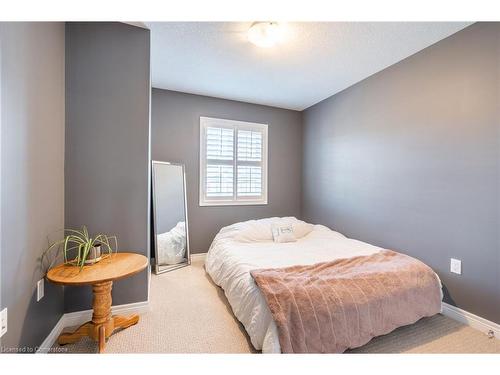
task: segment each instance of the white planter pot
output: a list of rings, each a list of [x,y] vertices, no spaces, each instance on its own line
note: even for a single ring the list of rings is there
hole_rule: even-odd
[[[93,264],[101,260],[101,245],[99,245],[91,248],[91,249],[89,252],[87,259],[84,263],[88,265],[89,264]]]

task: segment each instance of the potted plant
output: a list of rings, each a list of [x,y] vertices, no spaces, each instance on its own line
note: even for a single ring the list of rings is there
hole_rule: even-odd
[[[80,270],[83,266],[93,264],[110,256],[117,248],[117,240],[116,236],[111,236],[104,234],[98,234],[93,237],[90,236],[86,226],[83,226],[81,230],[73,229],[64,229],[65,234],[64,238],[51,244],[44,252],[41,257],[42,265],[44,260],[53,249],[57,249],[55,256],[49,267],[50,268],[62,251],[64,263],[80,267]],[[114,241],[114,251],[112,246]]]

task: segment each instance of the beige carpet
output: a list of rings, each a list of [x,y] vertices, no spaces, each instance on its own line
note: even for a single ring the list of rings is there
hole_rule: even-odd
[[[109,339],[106,348],[106,353],[248,353],[255,352],[242,326],[234,317],[222,290],[213,284],[203,267],[203,258],[195,257],[191,266],[160,275],[153,275],[151,280],[150,303],[151,311],[141,316],[141,320],[137,325],[117,333]],[[441,315],[419,321],[413,325],[398,329],[387,335],[374,339],[363,347],[350,351],[350,353],[500,353],[500,339],[490,339],[480,332]],[[96,353],[97,345],[89,339],[84,339],[77,343],[65,346],[68,353]]]

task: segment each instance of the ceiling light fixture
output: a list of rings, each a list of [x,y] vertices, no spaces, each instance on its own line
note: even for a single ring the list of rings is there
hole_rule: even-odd
[[[255,45],[259,47],[267,48],[271,47],[275,45],[282,40],[283,33],[282,32],[282,27],[276,22],[256,22],[249,28],[248,33],[248,40]]]

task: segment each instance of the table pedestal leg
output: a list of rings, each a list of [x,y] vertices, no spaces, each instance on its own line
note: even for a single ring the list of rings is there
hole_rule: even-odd
[[[99,343],[99,352],[102,353],[105,347],[106,339],[112,335],[115,329],[124,329],[139,322],[139,315],[133,315],[129,317],[115,316],[112,317],[111,312],[112,296],[111,298],[112,281],[93,284],[93,310],[92,321],[85,323],[72,333],[64,333],[59,336],[58,343],[62,345],[73,343],[77,341],[84,336],[88,336]]]
[[[89,333],[92,326],[92,322],[87,322],[81,325],[81,326],[71,333],[61,333],[58,339],[58,344],[60,345],[64,345],[76,342],[82,338],[83,337],[89,336]]]
[[[112,285],[112,281],[95,284],[92,286],[93,292],[93,307],[92,324],[93,328],[90,333],[90,337],[99,342],[99,353],[103,352],[106,340],[113,333],[114,327],[114,321],[111,317],[111,311],[112,299],[111,295]]]

